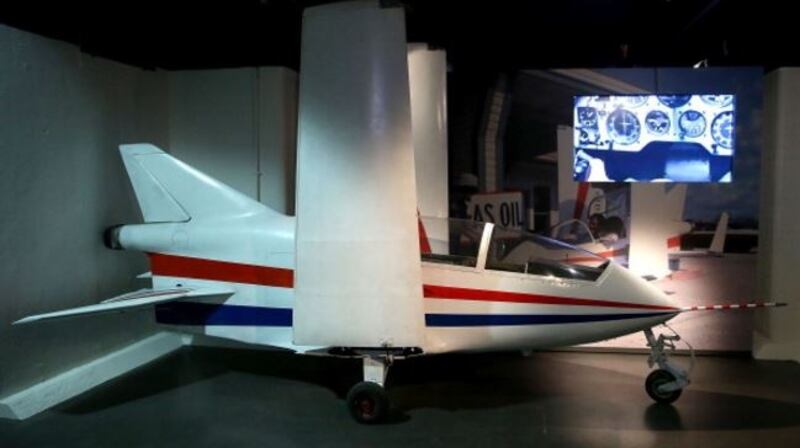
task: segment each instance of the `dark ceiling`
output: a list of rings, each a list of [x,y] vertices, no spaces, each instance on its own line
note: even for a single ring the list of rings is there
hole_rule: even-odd
[[[521,68],[667,66],[690,66],[705,58],[710,66],[759,65],[768,68],[787,65],[800,65],[792,2],[716,0],[621,0],[479,1],[395,0],[382,3],[405,6],[409,41],[424,41],[447,50],[452,68],[487,71],[510,70]],[[129,0],[99,2],[81,1],[6,0],[0,3],[0,21],[9,25],[77,44],[87,53],[147,68],[180,69],[268,65],[283,65],[298,68],[301,18],[303,8],[327,2],[298,0],[169,1]]]

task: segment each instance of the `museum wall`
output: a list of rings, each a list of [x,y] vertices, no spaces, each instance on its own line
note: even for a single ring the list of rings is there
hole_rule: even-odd
[[[290,214],[294,212],[294,161],[296,134],[297,74],[292,70],[280,67],[263,67],[169,72],[169,107],[170,135],[168,149],[174,155],[189,164],[278,211]]]
[[[800,178],[796,175],[800,165],[800,154],[797,150],[796,143],[800,136],[800,68],[782,68],[765,75],[765,120],[764,151],[762,161],[761,230],[758,291],[761,298],[789,303],[787,308],[761,310],[756,314],[753,350],[754,356],[760,359],[800,360],[800,328],[797,324],[800,319],[800,300],[797,293],[800,288],[800,278],[797,274],[797,267],[800,263],[800,253],[798,249],[798,222],[800,215],[797,205],[797,192],[800,187]]]
[[[94,303],[146,285],[134,276],[148,270],[145,256],[139,253],[110,251],[102,245],[101,232],[111,224],[140,221],[140,214],[116,147],[122,142],[147,141],[160,145],[168,144],[166,78],[163,72],[145,71],[82,53],[78,47],[0,25],[0,94],[6,106],[0,109],[0,148],[3,157],[0,166],[0,258],[0,397],[138,340],[155,331],[149,313],[141,312],[11,327],[11,322],[31,314]]]

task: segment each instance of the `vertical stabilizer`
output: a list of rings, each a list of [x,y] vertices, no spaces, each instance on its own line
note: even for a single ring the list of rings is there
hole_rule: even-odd
[[[724,247],[726,239],[728,227],[729,216],[727,212],[723,212],[717,224],[709,250],[710,253],[717,255],[724,253]]]
[[[240,215],[264,211],[268,208],[241,193],[195,169],[150,144],[128,144],[119,146],[121,154],[144,218],[146,223],[163,222],[182,222],[209,217]]]

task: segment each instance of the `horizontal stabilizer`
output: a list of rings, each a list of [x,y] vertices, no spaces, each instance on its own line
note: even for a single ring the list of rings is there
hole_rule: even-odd
[[[188,288],[175,288],[158,290],[144,289],[112,298],[104,301],[99,304],[91,305],[25,317],[12,324],[24,324],[41,321],[59,319],[87,315],[116,312],[122,312],[172,301],[191,298],[209,298],[214,297],[225,298],[233,294],[233,291],[213,288],[202,288],[198,289]]]
[[[768,307],[775,307],[786,306],[786,303],[774,302],[750,302],[748,303],[722,304],[693,306],[689,307],[682,307],[680,312],[699,311],[713,311],[737,309],[761,308]]]

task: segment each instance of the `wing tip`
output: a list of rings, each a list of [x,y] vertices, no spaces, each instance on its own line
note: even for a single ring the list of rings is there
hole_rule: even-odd
[[[148,143],[131,143],[129,144],[123,144],[119,146],[120,153],[124,156],[137,156],[142,155],[161,154],[165,154],[165,152],[156,146],[152,144]]]
[[[13,326],[18,325],[22,325],[34,322],[38,320],[38,316],[29,316],[15,321],[10,324]]]

